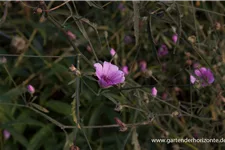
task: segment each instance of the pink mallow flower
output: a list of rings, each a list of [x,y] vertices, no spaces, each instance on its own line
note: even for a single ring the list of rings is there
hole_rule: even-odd
[[[158,50],[158,54],[160,57],[164,56],[168,54],[168,49],[166,45],[164,44],[162,44],[160,48]]]
[[[203,67],[199,68],[201,69],[195,69],[194,74],[195,72],[195,76],[191,75],[190,76],[190,80],[193,85],[197,80],[201,85],[203,87],[207,86],[213,83],[214,82],[214,78],[213,74],[210,69]]]
[[[123,66],[122,69],[122,70],[126,76],[127,75],[129,74],[128,66]]]
[[[120,70],[119,69],[117,66],[105,61],[103,64],[103,65],[99,63],[95,63],[94,66],[96,70],[96,72],[95,73],[99,80],[99,85],[103,88],[107,88],[112,86],[115,85],[122,83],[125,81],[124,72]]]
[[[141,62],[140,60],[139,66],[140,64],[141,71],[145,71],[147,67],[147,62],[143,60]]]
[[[178,39],[178,35],[176,34],[175,33],[172,37],[173,42],[176,43]]]
[[[151,91],[153,97],[156,97],[157,95],[157,90],[154,86]]]

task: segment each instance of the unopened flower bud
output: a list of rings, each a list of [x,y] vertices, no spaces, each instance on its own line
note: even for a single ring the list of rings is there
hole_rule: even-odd
[[[75,75],[80,76],[81,74],[81,72],[72,64],[69,68],[71,72],[73,72]]]
[[[129,74],[128,66],[123,66],[122,69],[122,70],[126,76],[127,75]]]
[[[76,39],[76,35],[71,32],[72,31],[67,31],[67,35],[71,40],[75,40]]]
[[[34,94],[35,93],[35,89],[32,85],[28,85],[27,88],[27,89],[30,94]]]
[[[188,41],[192,43],[193,44],[197,43],[196,42],[196,36],[193,35],[188,37]]]
[[[156,97],[157,95],[157,90],[154,86],[151,91],[153,97]]]
[[[120,127],[120,131],[123,132],[127,130],[127,126],[118,118],[116,117],[114,118],[116,122],[119,126]]]
[[[9,139],[11,135],[9,131],[7,130],[3,130],[4,139],[7,140]]]
[[[40,14],[44,11],[40,8],[37,8],[36,11],[39,15]]]
[[[178,35],[176,34],[175,33],[172,37],[173,42],[176,43],[178,39]]]
[[[147,67],[147,62],[143,60],[141,62],[140,60],[139,66],[140,64],[141,71],[145,71]]]

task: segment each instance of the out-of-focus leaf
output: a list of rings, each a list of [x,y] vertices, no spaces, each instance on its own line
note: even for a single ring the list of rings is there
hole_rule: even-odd
[[[48,113],[49,111],[45,108],[44,107],[34,103],[30,103],[30,105],[31,105],[39,110],[43,112]]]
[[[45,126],[42,128],[37,132],[36,133],[31,139],[30,141],[27,149],[30,150],[36,150],[40,149],[40,148],[45,141],[46,140],[49,138],[49,134],[51,133],[51,127],[53,126],[49,125],[47,126]]]
[[[114,94],[106,93],[101,94],[110,100],[115,104],[119,103],[111,96]]]
[[[138,139],[138,135],[136,131],[136,128],[134,128],[132,134],[132,143],[134,146],[134,150],[141,150],[140,145]]]
[[[51,101],[48,101],[45,105],[52,110],[58,113],[65,115],[70,115],[71,113],[71,106],[69,104],[62,102],[54,100],[49,100]]]
[[[46,45],[47,40],[47,36],[46,31],[40,28],[38,28],[39,33],[40,33],[44,40],[44,44],[42,45]]]
[[[16,97],[20,96],[24,91],[25,93],[25,89],[24,89],[20,87],[16,87],[18,88],[14,88],[12,89],[0,96],[0,101],[7,101],[8,102]]]
[[[69,85],[74,84],[72,83],[76,82],[76,78],[72,80],[67,84]]]

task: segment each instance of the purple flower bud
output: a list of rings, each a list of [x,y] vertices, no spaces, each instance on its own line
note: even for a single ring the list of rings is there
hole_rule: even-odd
[[[176,43],[178,39],[178,35],[176,34],[175,33],[172,37],[173,42]]]
[[[158,54],[160,57],[164,56],[168,54],[168,49],[166,45],[164,44],[162,44],[160,48],[158,50]]]
[[[141,71],[145,71],[147,67],[147,65],[146,61],[142,60],[141,62],[140,60],[139,66],[140,64]]]
[[[126,124],[122,122],[119,118],[116,117],[114,118],[117,124],[118,125],[119,125],[121,133],[122,132],[123,132],[127,130],[127,128]]]
[[[71,32],[72,31],[67,31],[67,34],[70,39],[75,40],[76,39],[76,35]]]
[[[8,130],[4,130],[3,133],[5,141],[6,140],[8,140],[9,139],[11,135],[9,131]]]
[[[157,90],[154,86],[151,91],[153,97],[156,97],[157,95]]]
[[[194,69],[198,69],[200,66],[200,64],[198,63],[194,63],[193,66]]]
[[[111,56],[113,56],[117,53],[116,52],[112,47],[110,51]]]
[[[27,88],[27,89],[30,94],[34,94],[35,93],[35,89],[32,85],[28,85]]]
[[[126,76],[127,75],[129,74],[128,66],[123,66],[122,69],[122,70]]]
[[[131,36],[127,35],[124,37],[124,40],[125,44],[129,44],[133,42],[133,38]]]

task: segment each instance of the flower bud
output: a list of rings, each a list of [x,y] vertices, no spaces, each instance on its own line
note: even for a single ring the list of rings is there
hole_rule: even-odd
[[[28,85],[27,88],[27,89],[30,94],[34,94],[35,93],[35,89],[32,85]]]
[[[175,33],[172,37],[173,42],[176,43],[178,39],[178,35],[176,34]]]
[[[157,90],[154,86],[151,91],[153,97],[156,97],[157,95]]]
[[[6,140],[8,140],[9,139],[11,135],[9,131],[8,130],[4,130],[3,133],[5,141]]]
[[[129,74],[128,66],[123,66],[122,69],[122,70],[126,76],[127,75]]]
[[[71,40],[75,40],[76,39],[76,35],[71,32],[72,31],[67,31],[67,35]]]
[[[118,118],[116,117],[114,118],[116,122],[119,126],[120,127],[120,131],[123,132],[127,130],[127,126]]]

